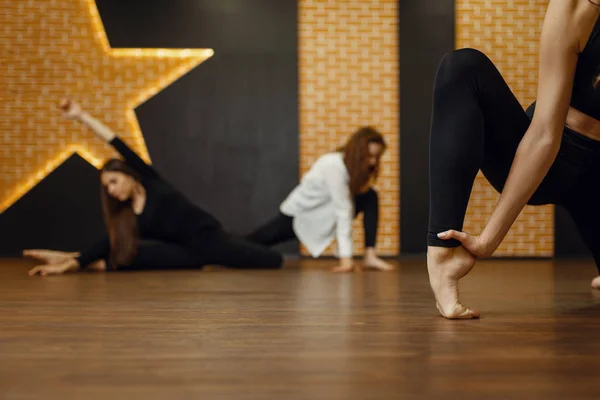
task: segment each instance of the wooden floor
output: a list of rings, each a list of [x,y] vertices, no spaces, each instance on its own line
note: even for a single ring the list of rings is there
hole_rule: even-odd
[[[78,274],[56,277],[27,277],[31,261],[0,259],[0,399],[261,399],[511,399],[600,399],[600,295],[588,287],[596,269],[590,261],[491,261],[479,264],[461,286],[464,302],[482,310],[481,320],[449,321],[438,316],[430,293],[423,259],[400,262],[398,272],[338,275],[327,272],[330,261],[304,261],[282,271],[166,271],[102,274]]]

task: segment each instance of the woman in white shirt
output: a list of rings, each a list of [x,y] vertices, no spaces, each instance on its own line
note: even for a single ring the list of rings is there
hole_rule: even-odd
[[[386,143],[381,133],[371,127],[362,127],[356,131],[342,148],[335,152],[328,153],[318,158],[301,180],[300,184],[291,192],[281,205],[279,215],[246,237],[250,241],[264,245],[270,246],[297,238],[315,258],[321,255],[333,240],[337,239],[337,249],[340,265],[333,270],[337,272],[349,272],[354,270],[353,260],[352,219],[362,211],[364,220],[365,244],[364,267],[385,271],[392,270],[393,267],[378,257],[375,250],[378,220],[378,196],[372,186],[378,175],[380,164],[380,159],[386,148]]]

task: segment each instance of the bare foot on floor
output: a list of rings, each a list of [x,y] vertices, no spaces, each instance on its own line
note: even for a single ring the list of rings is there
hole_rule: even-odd
[[[461,304],[458,297],[458,281],[469,273],[475,264],[475,257],[462,246],[454,248],[432,247],[428,247],[427,261],[430,284],[436,299],[436,305],[441,315],[449,319],[462,319],[479,318],[480,314],[479,311],[469,308]]]
[[[600,276],[598,276],[592,280],[591,285],[593,289],[600,290]]]
[[[106,264],[104,260],[99,260],[95,262],[94,262],[88,266],[88,269],[92,271],[98,272],[102,272],[106,271]]]
[[[339,265],[341,266],[334,267],[331,271],[335,273],[345,273],[354,272],[355,269],[354,266],[349,266]]]
[[[70,253],[58,251],[42,249],[32,249],[23,251],[23,256],[30,257],[43,262],[47,264],[58,264],[63,262],[78,255],[77,253]]]
[[[392,271],[396,268],[390,264],[386,262],[380,258],[376,256],[365,256],[363,264],[365,269],[373,269],[379,271]]]

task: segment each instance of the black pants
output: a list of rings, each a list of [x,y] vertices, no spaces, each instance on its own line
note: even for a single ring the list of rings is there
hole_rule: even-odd
[[[267,246],[272,246],[290,240],[297,238],[293,230],[293,218],[280,213],[277,216],[246,237],[249,241]],[[355,213],[355,217],[362,212],[363,214],[363,223],[365,235],[365,247],[375,247],[377,233],[379,213],[377,192],[372,188],[365,192],[354,197]]]
[[[462,230],[464,218],[475,177],[480,169],[498,193],[502,191],[519,144],[530,124],[533,108],[526,112],[515,97],[493,63],[481,52],[471,49],[461,49],[447,54],[439,66],[435,80],[432,122],[430,137],[430,212],[428,234],[428,246],[455,247],[461,243],[454,240],[445,241],[437,238],[436,234],[449,229]],[[559,153],[547,175],[528,203],[532,205],[557,204],[564,206],[573,219],[582,237],[599,266],[600,262],[600,143],[565,128]]]
[[[192,240],[189,244],[182,245],[156,241],[142,240],[139,246],[136,257],[130,265],[117,267],[118,270],[141,270],[156,269],[201,268],[206,265],[217,265],[230,268],[249,269],[274,269],[281,268],[283,264],[283,259],[281,254],[265,247],[252,243],[240,237],[236,237],[225,232],[220,231],[195,244]]]

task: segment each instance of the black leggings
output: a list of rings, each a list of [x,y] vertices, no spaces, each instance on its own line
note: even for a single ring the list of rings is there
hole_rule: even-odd
[[[293,230],[293,218],[280,213],[277,216],[246,237],[251,242],[267,246],[272,246],[290,240],[297,238]],[[377,192],[372,188],[365,192],[354,197],[355,213],[355,217],[362,212],[363,214],[363,223],[365,235],[365,247],[375,247],[377,233],[379,213]]]
[[[183,268],[201,268],[206,265],[217,265],[230,268],[247,269],[276,269],[282,267],[283,259],[280,253],[224,232],[216,232],[205,240],[199,241],[197,245],[189,244],[185,246],[165,242],[144,240],[140,242],[136,257],[130,265],[117,267],[118,270],[178,269]]]
[[[460,49],[447,54],[440,64],[435,78],[432,123],[430,137],[430,212],[428,232],[428,246],[456,247],[461,244],[455,240],[445,241],[437,238],[436,234],[449,229],[462,230],[464,218],[476,173],[481,170],[490,183],[498,192],[502,192],[518,146],[530,124],[533,107],[526,113],[494,65],[483,53],[472,49]],[[532,205],[561,204],[569,212],[598,266],[600,266],[600,169],[600,143],[565,128],[559,154],[547,175],[528,203]]]

